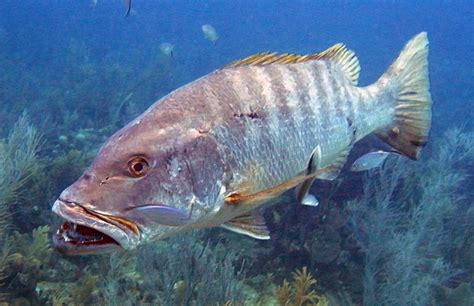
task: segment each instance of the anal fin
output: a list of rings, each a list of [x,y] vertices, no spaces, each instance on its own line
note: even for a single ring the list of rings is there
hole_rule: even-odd
[[[246,235],[253,238],[261,240],[266,240],[270,239],[269,231],[265,223],[263,216],[257,211],[252,211],[252,212],[237,217],[221,225],[221,227],[240,234]]]

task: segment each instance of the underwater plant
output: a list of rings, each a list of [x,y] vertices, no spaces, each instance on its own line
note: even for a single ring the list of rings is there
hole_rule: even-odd
[[[431,158],[415,167],[400,158],[392,159],[382,172],[371,171],[364,181],[364,196],[348,204],[353,214],[352,220],[357,240],[364,254],[364,305],[430,305],[435,303],[433,289],[442,285],[443,280],[452,270],[448,253],[454,240],[450,238],[449,225],[455,219],[457,207],[461,207],[466,199],[457,191],[462,189],[468,178],[467,174],[463,169],[474,163],[474,133],[467,133],[457,129],[447,130],[441,139],[437,139]]]
[[[127,304],[132,304],[138,300],[139,300],[139,295],[138,290],[132,290],[136,284],[140,281],[140,276],[136,270],[137,262],[140,259],[133,253],[129,254],[123,253],[112,253],[106,256],[102,256],[100,265],[101,270],[97,276],[98,278],[96,285],[100,289],[98,293],[102,299],[100,303],[105,305],[112,306]]]
[[[7,296],[11,296],[13,302],[14,297],[19,299],[24,298],[35,299],[35,289],[39,281],[48,277],[49,270],[48,268],[52,252],[50,245],[49,226],[43,226],[36,229],[31,233],[22,234],[15,232],[7,237],[2,243],[3,244],[0,256],[0,263],[3,270],[3,285],[0,281],[0,295],[2,292]]]
[[[275,290],[277,301],[280,306],[295,306],[310,305],[327,306],[328,302],[325,297],[316,293],[312,288],[316,281],[311,274],[307,271],[307,267],[303,267],[303,268],[292,273],[293,279],[291,283],[284,279],[283,284]]]
[[[30,123],[29,116],[25,113],[22,114],[5,140],[0,140],[0,233],[5,232],[8,226],[8,218],[14,208],[14,204],[19,195],[19,190],[40,167],[38,153],[40,149],[41,139],[41,135]]]
[[[140,258],[139,269],[144,279],[144,284],[150,293],[162,292],[160,299],[162,305],[221,305],[228,302],[238,303],[242,301],[242,283],[245,274],[243,264],[237,254],[219,243],[212,245],[210,241],[205,243],[199,240],[196,234],[189,234],[176,237],[167,241],[147,246],[140,250]]]
[[[14,206],[25,191],[22,188],[29,180],[40,168],[38,153],[39,153],[41,142],[41,134],[31,125],[29,117],[26,113],[23,113],[13,127],[7,138],[0,140],[0,288],[5,285],[11,278],[12,274],[19,272],[13,267],[21,261],[17,255],[15,246],[16,240],[12,238],[10,232],[14,226],[11,221],[11,217],[18,209]],[[33,242],[36,242],[40,238],[42,229],[39,229],[33,233]],[[0,297],[7,295],[0,290]],[[49,239],[46,237],[46,245],[49,245]],[[33,244],[31,247],[37,246],[39,244]],[[44,252],[37,255],[44,255]],[[29,256],[32,253],[27,252]]]

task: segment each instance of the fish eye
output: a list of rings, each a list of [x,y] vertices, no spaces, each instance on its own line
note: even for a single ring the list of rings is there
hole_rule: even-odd
[[[129,160],[128,165],[128,170],[130,174],[134,177],[140,177],[144,176],[147,172],[149,167],[148,163],[145,158],[141,157],[140,155]]]

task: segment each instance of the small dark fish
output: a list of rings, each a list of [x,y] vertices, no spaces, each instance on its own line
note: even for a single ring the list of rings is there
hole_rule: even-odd
[[[124,0],[125,5],[127,5],[128,9],[126,13],[125,17],[128,17],[131,11],[132,4],[132,0]]]
[[[469,277],[469,272],[466,270],[458,270],[446,276],[441,280],[441,284],[446,287],[453,289],[457,288],[461,283],[466,282],[468,281]]]

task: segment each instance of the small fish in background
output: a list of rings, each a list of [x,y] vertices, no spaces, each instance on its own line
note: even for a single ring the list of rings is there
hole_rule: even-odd
[[[205,38],[210,41],[214,43],[218,40],[219,37],[216,30],[213,26],[209,24],[206,24],[201,27],[201,28]]]
[[[357,159],[352,165],[350,169],[350,171],[357,172],[364,171],[376,168],[382,167],[387,157],[392,152],[380,151],[374,151],[376,152],[372,152],[365,154]]]
[[[174,56],[173,55],[174,45],[170,43],[164,42],[159,45],[160,52],[164,55],[170,57]]]
[[[132,6],[132,0],[124,0],[124,4],[128,7],[125,17],[128,17],[130,14]]]
[[[94,9],[97,5],[98,3],[98,0],[93,0],[91,1],[91,5]]]
[[[456,270],[442,278],[441,281],[441,285],[451,289],[454,289],[458,287],[463,283],[467,283],[469,278],[469,271],[464,269],[460,269],[462,270]]]

